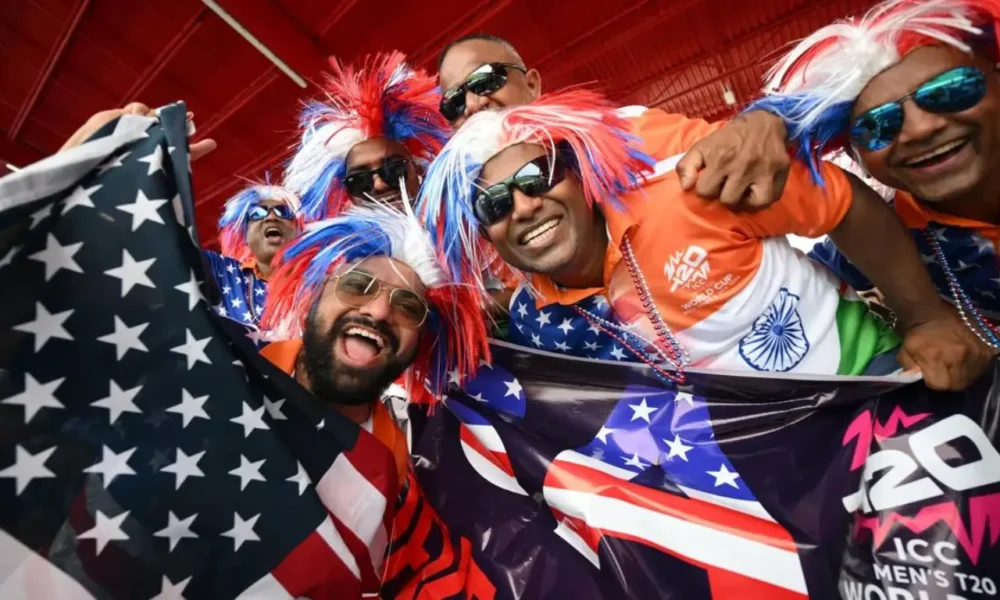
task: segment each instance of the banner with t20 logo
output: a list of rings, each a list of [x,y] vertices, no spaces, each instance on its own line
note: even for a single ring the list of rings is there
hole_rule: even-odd
[[[932,393],[920,383],[887,378],[817,380],[737,377],[691,373],[687,386],[668,389],[639,365],[573,359],[506,345],[496,345],[493,364],[430,416],[414,414],[414,457],[421,489],[452,535],[472,541],[468,563],[476,565],[475,597],[506,598],[650,598],[719,599],[982,600],[1000,597],[1000,398],[991,375],[963,393]]]

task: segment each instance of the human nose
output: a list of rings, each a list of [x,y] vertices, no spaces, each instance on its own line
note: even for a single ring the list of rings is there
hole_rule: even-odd
[[[539,197],[531,197],[515,187],[512,192],[514,201],[513,205],[512,218],[516,221],[527,221],[531,220],[541,207],[543,200]]]
[[[949,125],[945,115],[925,111],[913,102],[909,102],[905,107],[903,125],[897,140],[901,144],[924,141],[932,139]]]
[[[388,321],[391,314],[390,292],[381,287],[376,291],[375,295],[369,302],[359,309],[359,313],[367,316],[375,321]]]

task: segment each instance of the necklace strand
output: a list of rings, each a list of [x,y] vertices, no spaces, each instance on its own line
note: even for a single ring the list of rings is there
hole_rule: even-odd
[[[653,326],[659,344],[650,341],[624,327],[601,318],[577,306],[573,306],[574,310],[589,322],[626,347],[643,362],[652,368],[656,374],[674,383],[683,384],[685,380],[684,367],[691,361],[688,352],[676,339],[662,318],[649,290],[646,280],[638,266],[631,247],[630,241],[626,235],[622,242],[623,258],[637,293],[648,318]],[[631,336],[646,343],[667,364],[675,369],[676,373],[665,370],[644,350],[636,348],[628,340]]]
[[[939,242],[931,231],[924,229],[923,233],[925,239],[932,250],[943,271],[948,284],[961,320],[976,336],[981,341],[993,350],[1000,351],[1000,337],[998,337],[999,330],[987,321],[962,288],[949,265]],[[970,322],[970,313],[974,324]]]

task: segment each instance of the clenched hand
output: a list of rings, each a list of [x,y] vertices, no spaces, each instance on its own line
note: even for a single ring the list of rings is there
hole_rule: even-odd
[[[951,310],[939,318],[911,327],[906,333],[898,358],[901,365],[908,370],[917,369],[922,372],[925,383],[929,388],[937,390],[962,390],[969,386],[985,372],[996,358],[996,353],[979,340]]]
[[[762,111],[753,111],[737,117],[691,147],[676,167],[683,189],[694,192],[704,199],[717,199],[735,211],[755,211],[769,206],[781,196],[790,170],[791,160],[786,146],[787,132],[782,119]]]

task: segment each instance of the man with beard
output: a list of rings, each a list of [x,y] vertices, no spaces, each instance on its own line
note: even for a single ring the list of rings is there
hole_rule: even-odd
[[[284,184],[301,197],[304,205],[312,206],[306,218],[325,218],[338,215],[350,205],[373,203],[397,205],[406,197],[415,198],[423,171],[447,140],[449,126],[437,111],[438,97],[434,80],[422,71],[411,69],[400,51],[369,56],[357,66],[344,66],[336,59],[331,59],[332,72],[325,82],[323,97],[308,104],[301,115],[302,140],[286,170]]]
[[[411,398],[438,398],[450,378],[462,380],[476,370],[482,357],[488,357],[487,335],[478,295],[468,282],[455,281],[438,261],[433,243],[414,216],[386,206],[353,207],[341,216],[314,224],[280,253],[271,291],[265,310],[264,327],[273,327],[289,318],[302,326],[303,338],[271,343],[261,353],[319,398],[336,406],[343,414],[366,429],[393,451],[401,480],[407,472],[408,450],[405,438],[379,397],[390,384],[400,378]],[[415,394],[417,389],[428,389],[429,393]]]
[[[896,213],[910,229],[940,295],[955,306],[977,336],[995,350],[1000,350],[1000,340],[995,325],[1000,316],[1000,276],[995,245],[1000,237],[1000,80],[995,68],[999,57],[996,32],[1000,22],[1000,2],[951,0],[915,2],[896,0],[876,6],[863,18],[824,27],[804,40],[775,66],[767,86],[767,95],[753,105],[784,117],[804,159],[813,161],[841,147],[878,181],[895,190],[893,202]],[[866,290],[874,285],[830,242],[824,242],[811,254],[856,288]]]
[[[279,250],[296,236],[302,225],[299,202],[295,195],[281,187],[263,184],[249,187],[230,199],[226,204],[219,223],[221,254],[207,249],[204,254],[221,295],[216,311],[222,316],[259,327],[267,292],[267,283],[273,271],[272,261]]]
[[[693,133],[684,127],[643,129],[642,124],[656,124],[657,114],[645,115],[635,130],[599,95],[579,89],[538,99],[531,105],[475,114],[457,131],[427,172],[418,207],[454,272],[476,273],[497,256],[522,275],[536,295],[539,326],[549,328],[548,348],[585,356],[586,349],[565,342],[571,332],[581,332],[576,342],[590,343],[585,329],[608,334],[623,359],[626,350],[667,379],[682,380],[684,367],[826,375],[889,375],[901,367],[922,369],[929,387],[961,390],[987,367],[991,355],[938,300],[910,237],[872,189],[832,165],[825,165],[826,190],[813,184],[807,167],[794,164],[781,200],[763,211],[740,215],[683,191],[676,174],[650,158],[649,153],[680,153]],[[789,246],[787,233],[811,237],[830,233],[878,282],[888,301],[898,309],[906,338],[898,354],[899,339],[879,320],[872,317],[858,297]],[[558,327],[549,308],[572,312]],[[611,317],[594,313],[595,306],[611,304]]]

